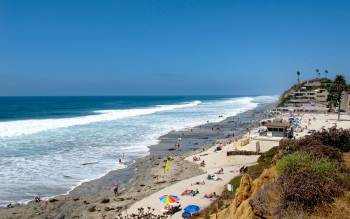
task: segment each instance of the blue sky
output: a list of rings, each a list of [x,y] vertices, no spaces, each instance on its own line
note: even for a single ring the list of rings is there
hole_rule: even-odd
[[[34,1],[1,0],[0,8],[0,95],[186,95],[209,94],[277,94],[296,81],[296,70],[302,71],[302,78],[311,78],[315,76],[315,69],[329,70],[329,76],[333,78],[336,73],[343,73],[350,81],[350,1],[310,1],[271,1],[267,0],[255,1],[208,1],[202,0],[154,1],[150,0],[140,1],[125,0],[83,1]]]

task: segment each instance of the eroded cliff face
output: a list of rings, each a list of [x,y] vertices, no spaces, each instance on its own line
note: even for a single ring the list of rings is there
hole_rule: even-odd
[[[230,205],[226,208],[220,211],[215,214],[210,215],[210,219],[238,219],[245,218],[243,219],[268,218],[273,218],[272,213],[264,209],[269,206],[259,206],[259,199],[264,197],[260,197],[267,194],[261,194],[261,189],[277,178],[277,174],[275,168],[273,167],[269,169],[265,169],[261,175],[257,179],[253,180],[249,175],[243,175],[241,179],[240,185],[236,192],[236,196]]]

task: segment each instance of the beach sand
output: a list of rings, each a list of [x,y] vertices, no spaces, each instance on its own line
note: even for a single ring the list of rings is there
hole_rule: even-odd
[[[196,163],[204,174],[203,174],[186,179],[167,187],[135,203],[125,211],[122,213],[127,214],[137,213],[139,208],[151,207],[154,211],[155,214],[162,214],[162,207],[165,205],[160,202],[159,198],[164,195],[175,195],[179,197],[181,206],[184,208],[188,205],[192,204],[197,205],[202,209],[207,208],[214,199],[209,199],[202,197],[206,194],[215,193],[219,196],[233,177],[240,175],[239,170],[242,166],[247,166],[256,164],[259,155],[251,155],[247,156],[241,155],[227,156],[228,151],[242,150],[249,151],[256,151],[256,140],[251,139],[247,145],[243,146],[239,146],[236,141],[234,142],[220,141],[208,149],[197,154],[186,157],[185,161]],[[266,141],[262,143],[261,152],[265,152],[273,147],[278,145],[278,141]],[[214,174],[222,168],[224,169],[224,174],[215,174],[222,180],[215,181],[207,179],[208,174]],[[192,190],[196,191],[198,188],[199,194],[193,197],[188,195],[184,196],[180,195],[186,190]],[[171,216],[171,218],[181,218],[182,211]],[[201,158],[199,161],[193,161],[193,156]],[[200,163],[204,160],[205,162],[205,166],[201,168]],[[247,139],[250,137],[246,133],[242,138]],[[204,185],[197,185],[196,182],[204,182]],[[221,146],[222,150],[217,151],[216,148]]]
[[[154,213],[161,214],[163,204],[161,204],[159,198],[164,195],[175,195],[181,198],[179,202],[183,208],[191,204],[197,205],[202,209],[208,207],[213,200],[202,197],[206,194],[215,192],[216,194],[220,195],[232,178],[239,174],[239,168],[243,165],[250,165],[255,164],[259,156],[258,155],[244,156],[226,156],[227,151],[237,150],[256,151],[256,142],[260,140],[261,152],[265,152],[271,148],[278,145],[280,138],[270,137],[265,138],[258,137],[257,133],[253,131],[248,135],[243,136],[243,139],[250,139],[250,141],[247,145],[240,147],[237,141],[229,144],[219,143],[203,152],[196,154],[196,157],[200,157],[201,161],[193,161],[193,156],[188,156],[185,161],[193,162],[198,164],[204,159],[207,166],[199,168],[205,173],[179,182],[163,189],[133,204],[127,211],[128,214],[137,213],[139,208],[152,207],[150,208],[155,209]],[[320,131],[323,128],[327,129],[335,126],[338,128],[342,128],[346,129],[350,128],[350,115],[341,115],[341,120],[337,121],[337,114],[326,114],[306,113],[299,115],[301,118],[301,127],[304,127],[304,131],[296,133],[298,139],[309,134],[310,130]],[[223,180],[218,181],[208,180],[207,175],[216,173],[220,168],[224,168],[224,174],[217,175]],[[198,189],[200,193],[194,197],[190,196],[182,196],[181,193],[186,190],[196,190]],[[182,211],[173,214],[171,218],[181,218]],[[222,151],[215,151],[216,146],[223,146]],[[196,185],[195,182],[201,182],[204,181],[205,185]],[[287,114],[283,114],[284,119],[288,119],[289,115]]]
[[[297,137],[302,137],[306,135],[307,135],[310,130],[314,130],[317,131],[323,129],[321,128],[328,129],[335,126],[337,127],[335,128],[341,128],[346,129],[350,128],[350,116],[345,114],[341,114],[340,120],[338,122],[338,115],[334,113],[324,113],[320,114],[304,114],[300,117],[302,118],[301,126],[305,129],[301,132],[297,133]]]
[[[224,189],[226,184],[234,177],[239,174],[239,170],[242,165],[250,165],[255,164],[259,156],[258,155],[246,156],[227,156],[226,153],[230,150],[234,150],[233,143],[228,145],[224,146],[222,150],[215,152],[216,145],[203,152],[197,154],[197,156],[201,157],[201,161],[196,161],[197,165],[204,160],[206,163],[205,167],[198,167],[205,173],[203,174],[186,179],[169,186],[137,202],[127,209],[127,213],[137,213],[139,207],[150,207],[155,209],[155,214],[162,214],[161,208],[165,205],[160,202],[159,197],[166,195],[177,195],[180,199],[180,204],[184,207],[190,204],[194,204],[200,206],[202,209],[210,205],[213,200],[202,197],[206,194],[215,192],[216,194],[220,195]],[[220,168],[224,168],[224,173],[216,175],[222,179],[216,181],[207,179],[207,174],[215,174]],[[180,194],[186,190],[198,190],[200,193],[193,197],[187,195],[182,197]],[[181,218],[182,211],[171,216],[171,218]],[[194,162],[191,155],[184,160],[190,162]],[[204,182],[204,185],[196,185],[196,182]]]

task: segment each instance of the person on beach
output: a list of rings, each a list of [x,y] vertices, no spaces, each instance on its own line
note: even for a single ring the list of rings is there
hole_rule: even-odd
[[[118,194],[119,186],[119,184],[114,184],[113,187],[113,191],[115,196],[119,195]]]
[[[196,182],[195,183],[194,185],[205,185],[205,181],[204,180],[201,182],[198,181]],[[191,186],[193,185],[192,183]]]
[[[193,161],[200,161],[200,157],[194,156],[193,157]]]
[[[119,164],[122,164],[122,160],[123,159],[119,158]]]
[[[36,196],[35,198],[34,196],[34,202],[37,202],[35,203],[41,202],[41,200],[40,196]]]
[[[224,169],[222,167],[220,170],[215,173],[216,174],[223,174],[224,173]]]
[[[175,145],[175,149],[180,149],[180,143],[176,143]]]

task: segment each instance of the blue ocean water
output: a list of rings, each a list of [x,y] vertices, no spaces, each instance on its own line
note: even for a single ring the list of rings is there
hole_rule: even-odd
[[[210,121],[218,121],[256,107],[260,103],[275,102],[276,97],[263,96],[255,97],[217,96],[195,96],[147,97],[134,97],[0,97],[0,204],[5,204],[11,201],[20,202],[30,200],[36,195],[47,197],[65,193],[83,181],[98,178],[113,169],[118,169],[126,167],[116,162],[124,153],[126,161],[132,161],[141,156],[148,155],[148,146],[156,143],[158,137],[172,130],[184,129]],[[86,163],[95,163],[92,165],[81,165]],[[217,116],[223,114],[223,119]]]

